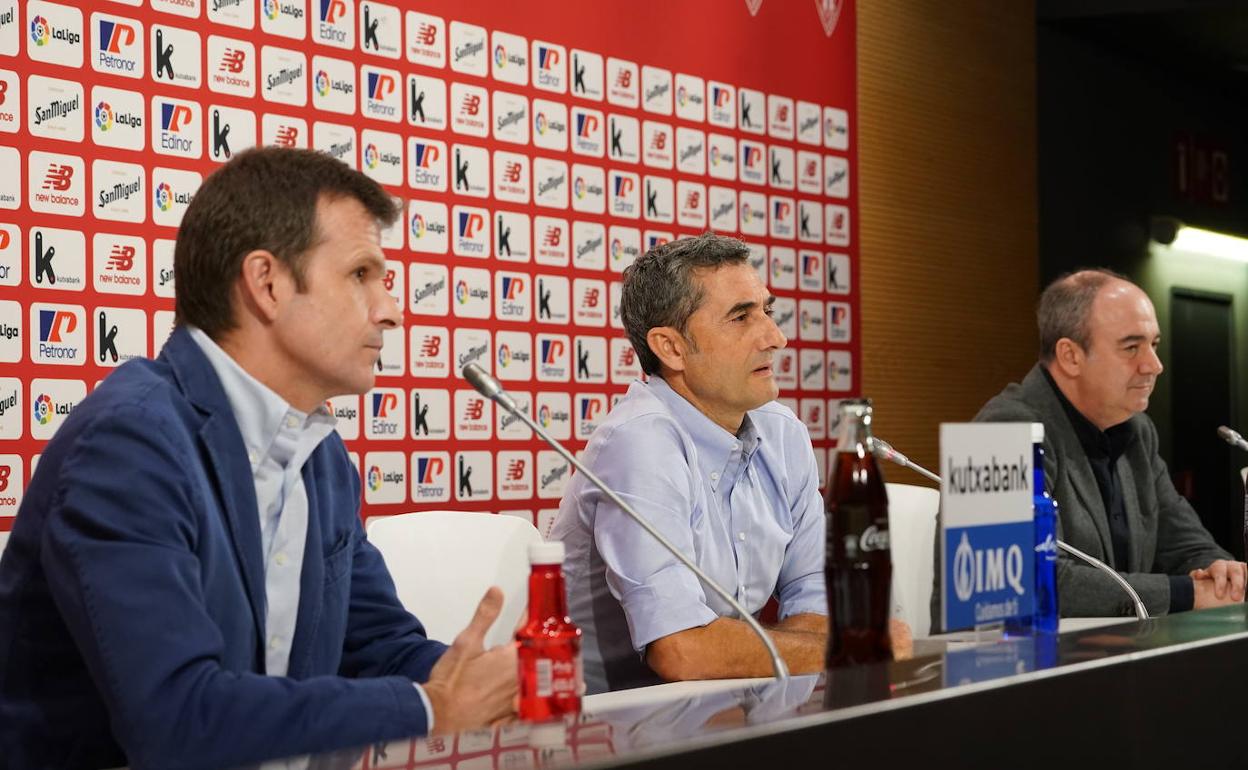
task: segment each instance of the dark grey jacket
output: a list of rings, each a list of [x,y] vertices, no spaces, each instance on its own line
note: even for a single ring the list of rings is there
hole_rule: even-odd
[[[980,410],[974,420],[996,422],[1042,422],[1045,426],[1045,469],[1048,486],[1059,505],[1058,538],[1118,569],[1141,596],[1151,615],[1167,613],[1170,599],[1169,575],[1184,575],[1217,559],[1233,558],[1217,545],[1187,501],[1176,492],[1159,452],[1156,425],[1143,413],[1130,418],[1137,436],[1119,459],[1116,468],[1122,484],[1130,534],[1128,563],[1122,566],[1114,562],[1108,518],[1094,474],[1068,416],[1038,363],[1019,384],[1011,383]],[[1061,616],[1106,616],[1134,614],[1131,601],[1110,577],[1062,553],[1057,569]]]

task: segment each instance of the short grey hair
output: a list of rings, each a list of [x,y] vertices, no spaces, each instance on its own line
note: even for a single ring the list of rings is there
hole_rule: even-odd
[[[657,246],[646,253],[624,271],[620,311],[624,327],[638,357],[641,368],[648,375],[659,374],[660,360],[650,348],[647,339],[648,332],[655,327],[673,327],[686,337],[689,320],[704,298],[703,290],[693,275],[696,270],[743,264],[748,260],[749,250],[741,240],[707,232],[699,236],[680,239]]]
[[[1055,357],[1057,343],[1063,338],[1069,338],[1086,351],[1091,339],[1090,317],[1093,304],[1100,291],[1106,284],[1116,280],[1131,283],[1130,279],[1112,270],[1099,268],[1080,270],[1064,274],[1048,285],[1041,295],[1037,308],[1037,320],[1040,342],[1040,361],[1050,363]]]

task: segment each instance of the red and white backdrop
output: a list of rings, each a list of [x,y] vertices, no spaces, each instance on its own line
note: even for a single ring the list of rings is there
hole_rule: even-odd
[[[836,401],[859,389],[855,144],[855,28],[853,0],[702,0],[623,2],[448,0],[118,0],[89,3],[0,0],[0,531],[9,530],[43,446],[86,393],[126,359],[157,354],[172,327],[172,255],[179,219],[203,178],[233,154],[258,143],[318,148],[371,175],[403,202],[404,218],[384,235],[390,289],[405,311],[404,327],[388,332],[374,391],[331,400],[339,428],[363,476],[365,516],[450,507],[520,514],[545,530],[571,473],[565,462],[523,427],[477,395],[457,373],[473,360],[493,372],[552,433],[579,449],[640,371],[617,316],[621,271],[653,244],[710,230],[744,238],[754,266],[779,298],[775,315],[790,343],[778,359],[783,401],[805,420],[824,463]]]

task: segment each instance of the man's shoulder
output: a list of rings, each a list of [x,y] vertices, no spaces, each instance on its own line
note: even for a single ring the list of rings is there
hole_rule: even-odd
[[[808,437],[809,433],[805,425],[790,408],[777,401],[771,401],[749,412],[750,419],[754,422],[756,428],[763,436],[780,434],[785,437],[796,435]]]
[[[1053,397],[1045,390],[1049,388],[1045,375],[1037,364],[1021,382],[1009,383],[1001,392],[989,399],[972,420],[978,422],[1045,422],[1046,396]]]
[[[71,428],[88,423],[101,427],[115,420],[132,420],[138,415],[151,425],[167,423],[190,406],[186,396],[177,385],[167,364],[163,360],[138,359],[127,362],[115,370],[72,410],[63,428]]]

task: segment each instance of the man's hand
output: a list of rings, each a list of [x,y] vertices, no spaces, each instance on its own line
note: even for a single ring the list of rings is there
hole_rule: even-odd
[[[1248,563],[1225,560],[1216,560],[1204,569],[1193,570],[1188,574],[1193,579],[1195,587],[1195,596],[1194,609],[1243,602],[1245,595],[1245,587],[1248,582]]]
[[[448,733],[481,727],[514,715],[518,688],[517,652],[514,644],[502,645],[485,652],[483,645],[484,636],[501,611],[504,596],[499,588],[491,587],[485,594],[468,626],[460,633],[432,670],[429,681],[423,685],[434,714],[434,728],[437,733]]]

